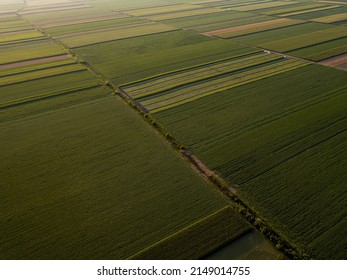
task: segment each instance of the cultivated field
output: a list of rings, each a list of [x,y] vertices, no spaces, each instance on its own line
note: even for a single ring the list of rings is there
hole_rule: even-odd
[[[0,143],[1,150],[0,201],[0,259],[279,259],[290,258],[346,259],[346,160],[347,48],[347,1],[281,0],[144,0],[83,0],[79,1],[61,0],[4,1],[0,3]]]

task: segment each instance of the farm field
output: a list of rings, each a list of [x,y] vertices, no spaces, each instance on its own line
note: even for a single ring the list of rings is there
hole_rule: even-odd
[[[320,258],[344,258],[343,251],[330,251],[325,248],[327,240],[340,244],[339,223],[343,211],[324,211],[317,215],[308,214],[321,208],[322,203],[328,203],[325,191],[343,196],[343,188],[341,184],[344,163],[333,164],[326,155],[333,151],[344,154],[346,149],[335,145],[326,145],[336,138],[342,141],[346,124],[345,105],[347,94],[346,73],[320,66],[310,65],[202,98],[188,103],[155,113],[154,117],[178,138],[212,170],[218,173],[237,189],[238,194],[264,216],[268,222],[290,239],[294,244],[307,246],[313,256]],[[322,156],[321,160],[331,164],[334,176],[329,177],[330,172],[325,169],[319,181],[320,186],[330,185],[329,190],[316,193],[317,181],[310,181],[312,170],[320,170],[320,161],[309,161],[310,169],[301,168],[302,172],[308,172],[304,175],[306,182],[302,184],[291,167],[284,171],[287,165],[297,160],[304,164],[303,157],[313,149]],[[268,186],[265,179],[255,186],[252,182],[260,182],[258,178],[269,178],[268,174],[272,175],[273,180],[282,180],[281,185]],[[333,199],[336,209],[345,209],[344,199],[337,201]],[[300,224],[295,229],[289,223]],[[295,212],[287,211],[295,205]],[[310,197],[309,205],[303,201]],[[299,195],[288,195],[291,191]],[[326,224],[332,220],[337,224]],[[308,236],[303,233],[309,230]],[[294,185],[293,180],[299,180]],[[298,213],[307,213],[302,216]],[[261,195],[265,200],[260,200]]]
[[[142,79],[148,76],[152,76],[167,72],[200,64],[215,60],[222,59],[225,57],[236,56],[249,53],[256,52],[255,49],[230,42],[212,39],[208,37],[197,34],[191,31],[179,30],[165,33],[149,35],[117,41],[98,44],[74,49],[78,54],[92,65],[97,72],[102,74],[116,84],[121,84]],[[114,63],[118,63],[118,67],[114,68]],[[164,48],[166,52],[159,52]]]
[[[347,1],[282,0],[79,0],[5,0],[0,3],[0,145],[1,149],[0,202],[0,259],[312,259],[346,259],[346,179],[347,30],[346,23]]]

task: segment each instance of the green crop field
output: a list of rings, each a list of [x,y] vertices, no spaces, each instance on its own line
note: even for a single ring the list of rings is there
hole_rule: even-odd
[[[104,98],[59,108],[60,99],[56,100],[57,108],[38,114],[0,125],[2,154],[6,151],[1,164],[2,173],[0,229],[0,259],[26,259],[30,258],[49,259],[111,259],[126,258],[192,224],[192,230],[185,233],[187,239],[203,238],[201,231],[194,230],[194,223],[224,207],[225,204],[216,191],[214,191],[166,144],[148,127],[142,123],[141,119],[117,98],[104,96]],[[210,235],[209,246],[201,249],[201,254],[205,254],[212,248],[219,245],[220,239],[224,242],[233,238],[234,232],[226,234],[222,238],[218,235],[222,227],[214,232],[216,240]],[[190,256],[191,252],[184,253],[178,239],[174,246],[175,250],[167,253],[169,258]],[[242,220],[232,220],[234,213],[230,208],[229,215],[231,222],[237,223],[239,234],[248,227]],[[22,170],[19,177],[17,169]],[[20,164],[16,159],[21,156]]]
[[[291,231],[291,227],[281,220],[281,215],[291,215],[285,206],[295,204],[298,211],[314,211],[321,208],[321,201],[313,200],[312,204],[301,203],[296,198],[285,193],[293,187],[303,187],[307,196],[315,194],[316,181],[309,182],[309,178],[316,175],[308,170],[305,176],[307,182],[303,185],[299,182],[295,186],[290,183],[290,179],[296,180],[295,172],[289,168],[287,176],[283,171],[277,173],[273,171],[284,167],[294,158],[317,146],[323,149],[329,139],[334,139],[335,135],[342,135],[346,125],[345,106],[347,95],[346,74],[341,71],[310,65],[236,88],[212,95],[189,103],[156,113],[154,116],[177,137],[184,143],[211,169],[217,172],[235,186],[245,199],[259,211],[268,208],[266,219],[292,240],[294,244],[307,244],[312,254],[319,258],[334,258],[333,253],[326,250],[324,240],[319,237],[320,230],[310,223],[311,239],[307,239],[298,231]],[[329,186],[329,192],[339,193],[343,190],[339,180],[343,172],[342,163],[336,167],[337,176],[323,178],[318,182],[322,186]],[[273,193],[265,191],[269,187],[265,181],[255,187],[252,183],[271,173],[276,181],[283,179],[283,184],[272,189]],[[338,232],[327,228],[324,235],[340,244]],[[261,196],[281,207],[270,207],[264,202],[253,203]],[[335,201],[337,207],[343,208],[343,199],[339,202]],[[285,205],[278,202],[278,196],[287,201]],[[335,216],[337,221],[342,213],[337,211]],[[303,220],[301,230],[308,230]],[[318,168],[319,164],[313,161],[311,166]],[[247,190],[247,194],[243,191],[244,185]],[[322,216],[308,217],[314,219]],[[337,223],[336,230],[341,226]],[[292,219],[292,224],[297,221]]]
[[[234,55],[250,53],[257,51],[251,48],[225,41],[220,40],[216,40],[188,31],[179,30],[165,33],[150,35],[93,45],[75,49],[75,51],[92,64],[94,68],[116,84],[126,83],[159,74],[220,59]],[[165,53],[159,51],[165,47]],[[114,66],[116,62],[117,67]]]
[[[9,63],[14,62],[23,61],[45,57],[49,57],[66,53],[61,47],[50,40],[45,39],[37,41],[29,42],[22,42],[13,44],[1,45],[1,50],[2,54],[0,58],[0,65]]]
[[[67,46],[73,48],[80,47],[86,45],[91,45],[97,43],[122,39],[141,36],[165,32],[174,30],[177,28],[166,25],[154,23],[149,23],[144,23],[137,26],[125,26],[113,29],[102,30],[100,31],[98,30],[92,33],[88,32],[80,34],[75,34],[59,37],[57,38],[63,43]]]
[[[146,82],[144,87],[134,91],[131,86],[129,93],[126,88],[124,89],[150,111],[156,112],[187,103],[208,95],[215,94],[224,90],[229,89],[247,83],[261,79],[297,68],[305,66],[303,62],[282,60],[277,56],[267,55],[263,54],[250,57],[233,60],[230,62],[217,64],[215,67],[204,67],[208,69],[201,69],[174,74],[167,78],[155,79],[161,86],[160,90],[152,87],[147,88]],[[172,78],[175,82],[169,82]]]
[[[347,108],[347,4],[345,0],[71,0],[1,0],[0,5],[0,162],[0,260],[73,259],[205,259],[209,260],[258,259],[346,259],[346,226]]]

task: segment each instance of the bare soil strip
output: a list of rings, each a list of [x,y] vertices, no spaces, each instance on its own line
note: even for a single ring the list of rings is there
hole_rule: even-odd
[[[283,23],[288,21],[288,19],[282,18],[284,19],[280,18],[282,19],[278,19],[267,21],[256,23],[234,27],[221,29],[202,33],[204,35],[218,35],[223,34],[228,32],[232,32],[242,30],[258,27],[265,26],[273,25],[274,24]]]
[[[25,66],[37,64],[42,63],[56,61],[70,58],[72,57],[68,54],[63,54],[65,55],[60,55],[56,56],[41,58],[25,61],[18,62],[1,65],[0,66],[0,70],[10,69],[12,68]]]
[[[347,53],[340,55],[327,59],[320,61],[320,63],[326,66],[330,66],[332,67],[339,66],[339,65],[347,63]]]

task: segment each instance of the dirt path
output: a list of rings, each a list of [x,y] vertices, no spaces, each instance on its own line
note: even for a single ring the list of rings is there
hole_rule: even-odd
[[[50,62],[55,61],[67,59],[72,57],[68,54],[64,54],[62,55],[55,56],[49,57],[41,58],[30,60],[12,63],[1,65],[0,66],[0,70],[10,69],[12,68],[25,66],[37,64],[46,62]]]

